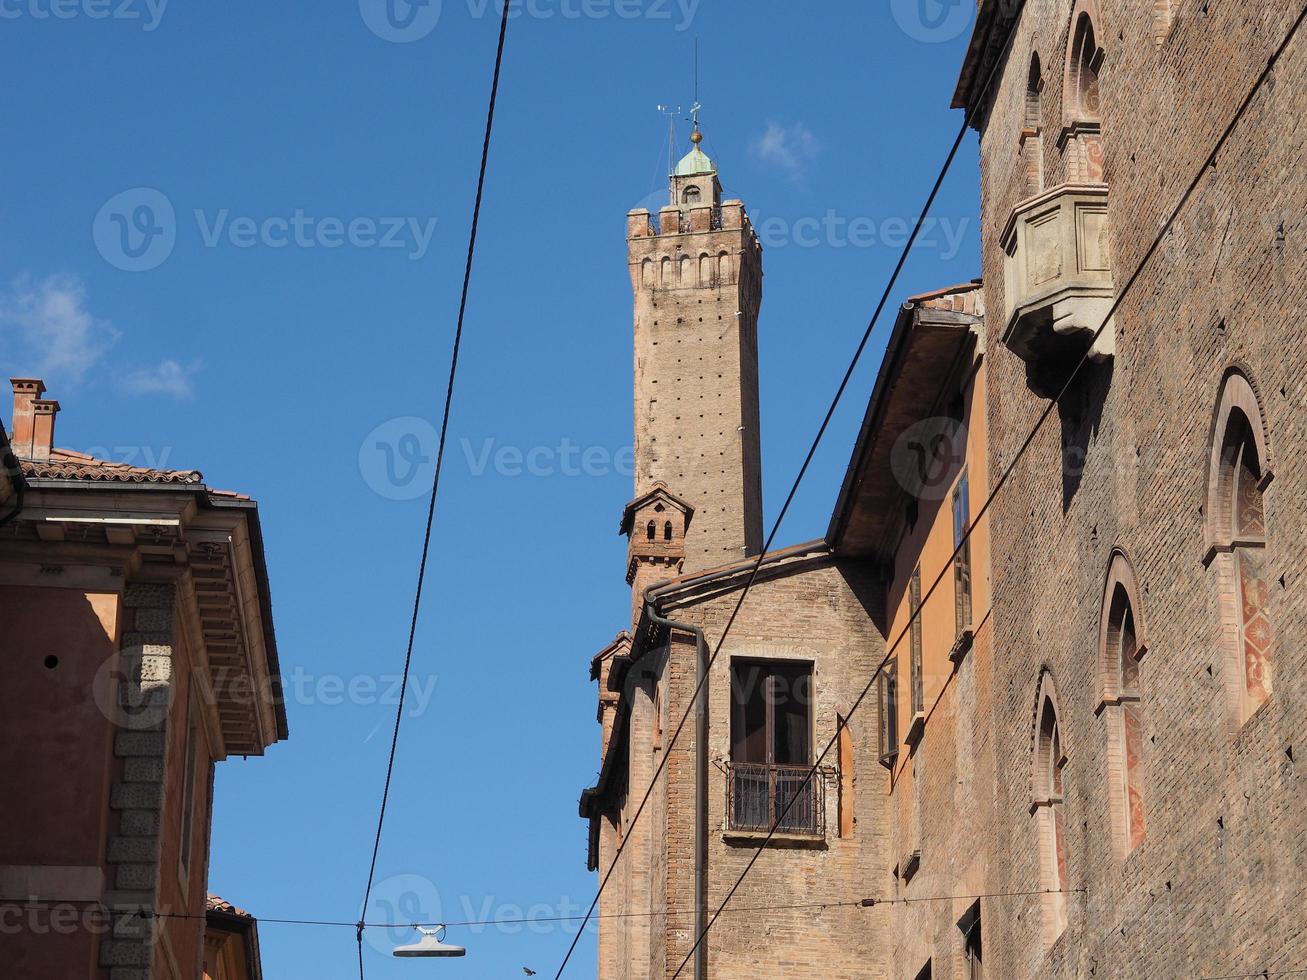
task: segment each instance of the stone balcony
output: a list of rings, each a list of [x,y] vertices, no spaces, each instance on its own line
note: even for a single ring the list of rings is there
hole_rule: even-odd
[[[1088,345],[1090,358],[1099,362],[1114,355],[1114,329],[1110,322],[1094,342],[1093,337],[1110,310],[1115,296],[1108,242],[1108,187],[1104,184],[1064,184],[1015,205],[1000,241],[1005,253],[1006,317],[1002,341],[1021,358],[1031,364],[1082,354]]]

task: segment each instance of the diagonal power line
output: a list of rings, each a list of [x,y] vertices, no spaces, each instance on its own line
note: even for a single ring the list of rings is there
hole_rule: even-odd
[[[1307,15],[1307,6],[1304,6],[1292,26],[1263,69],[1140,261],[1120,291],[1095,332],[1088,348],[1072,369],[1065,383],[1041,413],[1034,426],[1006,467],[968,528],[918,606],[861,692],[801,784],[782,809],[765,838],[759,845],[673,975],[673,980],[680,975],[761,855],[797,799],[811,782],[822,763],[836,743],[847,722],[864,702],[881,672],[919,616],[921,610],[951,569],[954,560],[968,541],[975,526],[990,508],[998,494],[1006,485],[1016,467],[1089,358],[1090,350],[1109,324],[1159,248],[1180,214],[1202,182],[1263,86],[1272,75],[1276,65],[1293,40]]]
[[[917,220],[847,368],[768,536],[752,566],[748,578],[688,704],[663,752],[659,763],[602,880],[585,918],[589,922],[640,818],[682,732],[714,664],[746,598],[757,578],[764,558],[769,551],[860,361],[880,317],[891,296],[914,245],[972,124],[974,113],[969,112],[961,125]],[[581,937],[578,932],[557,971],[554,980],[560,979]],[[1010,45],[1025,0],[1019,0],[1011,34],[1005,44]],[[992,68],[985,84],[986,93],[1002,61],[1001,57]],[[996,17],[989,26],[986,39],[990,38],[1001,17]]]
[[[449,373],[443,408],[432,488],[430,493],[412,613],[396,713],[363,905],[356,928],[360,980],[364,974],[362,940],[365,924],[363,917],[370,899],[386,812],[411,665],[441,476],[468,298],[473,268],[482,201],[486,179],[495,111],[499,89],[511,0],[504,0],[499,27],[498,43],[488,105],[478,179],[456,327],[451,352]]]

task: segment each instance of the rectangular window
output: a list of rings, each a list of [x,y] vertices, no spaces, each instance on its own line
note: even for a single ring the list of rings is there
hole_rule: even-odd
[[[956,626],[958,635],[972,626],[972,579],[968,531],[970,527],[969,488],[968,473],[964,469],[953,494],[953,510],[954,544],[957,553],[954,560],[955,582]]]
[[[898,732],[898,713],[897,660],[891,660],[882,671],[879,680],[879,700],[880,718],[879,741],[879,762],[888,768],[893,768],[898,754],[899,739]]]
[[[924,698],[922,652],[921,591],[921,572],[919,566],[913,571],[909,587],[909,611],[911,619],[910,635],[911,701],[911,711],[914,716],[924,713]]]
[[[824,809],[819,776],[808,777],[811,764],[812,710],[812,664],[805,662],[736,661],[732,665],[731,761],[728,786],[729,793],[728,816],[731,829],[764,832],[775,826],[781,832],[816,834],[824,833]]]

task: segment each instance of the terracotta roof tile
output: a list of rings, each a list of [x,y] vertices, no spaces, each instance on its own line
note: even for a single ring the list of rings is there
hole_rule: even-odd
[[[48,460],[19,459],[23,474],[28,478],[98,482],[202,485],[202,474],[196,470],[171,470],[147,468],[99,459],[90,455],[66,449],[55,449]]]
[[[207,893],[207,910],[212,911],[219,912],[243,918],[250,919],[254,918],[250,913],[228,902],[216,894]]]

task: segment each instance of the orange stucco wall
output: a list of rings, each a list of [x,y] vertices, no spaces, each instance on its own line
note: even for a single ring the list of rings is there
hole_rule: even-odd
[[[0,586],[0,690],[4,694],[0,719],[0,866],[104,867],[112,743],[111,722],[95,699],[97,673],[115,654],[119,628],[119,595],[57,588]],[[98,944],[97,921],[79,902],[60,908],[17,909],[6,894],[0,932],[0,961],[7,976],[82,977],[95,975]],[[42,898],[58,900],[66,896],[43,894]]]

